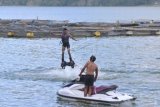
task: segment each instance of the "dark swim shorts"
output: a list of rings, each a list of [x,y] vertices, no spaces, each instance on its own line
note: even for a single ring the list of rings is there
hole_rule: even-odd
[[[94,82],[94,75],[86,75],[85,80],[85,86],[93,86]]]
[[[70,47],[70,46],[69,42],[65,42],[64,44],[63,42],[63,47],[71,48]]]

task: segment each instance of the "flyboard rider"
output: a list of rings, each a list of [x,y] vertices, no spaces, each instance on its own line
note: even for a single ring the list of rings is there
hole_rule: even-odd
[[[69,38],[73,39],[73,40],[77,41],[69,32],[67,28],[64,28],[61,36],[62,44],[62,60],[61,67],[64,68],[65,68],[66,65],[71,66],[72,66],[73,69],[74,66],[74,62],[71,55],[70,51],[70,47]],[[64,54],[66,47],[68,52],[70,62],[65,62],[64,58]]]

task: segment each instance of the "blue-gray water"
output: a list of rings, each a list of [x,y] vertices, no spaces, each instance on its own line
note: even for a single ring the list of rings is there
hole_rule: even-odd
[[[96,63],[98,64],[100,71],[96,85],[105,84],[107,85],[114,84],[118,85],[120,91],[133,94],[137,97],[136,101],[130,104],[122,105],[118,105],[118,107],[159,107],[160,103],[159,97],[160,95],[160,46],[160,37],[156,36],[138,37],[126,37],[120,36],[122,37],[94,38],[78,38],[78,41],[71,41],[71,52],[77,66],[73,69],[69,67],[64,70],[60,69],[61,49],[60,39],[55,38],[43,39],[24,39],[4,38],[0,38],[0,106],[5,107],[74,107],[78,106],[87,107],[102,107],[107,105],[88,104],[81,102],[71,102],[59,99],[56,94],[57,90],[61,87],[63,81],[68,81],[77,77],[80,70],[93,53],[97,58]],[[51,7],[0,7],[0,18],[5,19],[34,19],[38,16],[40,19],[69,20],[74,22],[83,21],[96,21],[113,22],[117,20],[152,19],[156,19],[160,18],[159,7],[92,7]],[[68,59],[67,53],[64,58]]]
[[[139,20],[144,19],[155,20],[159,20],[160,16],[160,7],[15,7],[1,6],[0,9],[0,18],[5,19],[37,19],[37,17],[40,19],[59,20],[68,20],[71,22],[114,22],[118,20],[123,21]]]
[[[83,106],[89,106],[93,107],[92,104],[87,104],[79,102],[69,102],[58,99],[56,93],[62,84],[63,81],[68,81],[72,78],[76,78],[81,68],[91,55],[94,54],[97,58],[96,62],[100,69],[100,73],[96,85],[105,84],[116,84],[119,86],[119,90],[125,92],[134,94],[138,98],[135,102],[126,107],[158,107],[160,104],[159,95],[160,97],[160,53],[160,37],[155,36],[151,37],[121,37],[99,38],[79,38],[78,41],[71,41],[71,45],[73,58],[76,62],[76,66],[73,70],[70,67],[63,70],[60,67],[61,51],[60,39],[55,38],[49,39],[16,39],[0,38],[0,93],[0,105],[4,107],[30,107],[28,106],[37,107],[52,107],[56,106],[63,107],[74,107],[80,104]],[[94,106],[98,107],[103,105],[94,105]],[[66,54],[66,60],[68,57]]]

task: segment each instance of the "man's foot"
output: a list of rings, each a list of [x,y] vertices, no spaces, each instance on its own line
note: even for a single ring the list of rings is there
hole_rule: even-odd
[[[73,69],[75,64],[75,63],[72,59],[72,61],[70,61],[70,65]]]
[[[61,65],[62,69],[65,69],[66,63],[65,61],[62,61]]]

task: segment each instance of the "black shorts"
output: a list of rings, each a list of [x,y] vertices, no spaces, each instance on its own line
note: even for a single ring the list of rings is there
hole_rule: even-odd
[[[67,43],[63,43],[63,47],[71,48],[70,47],[70,46],[69,42],[65,42]]]
[[[85,86],[93,86],[94,82],[94,75],[86,75],[85,80]]]

